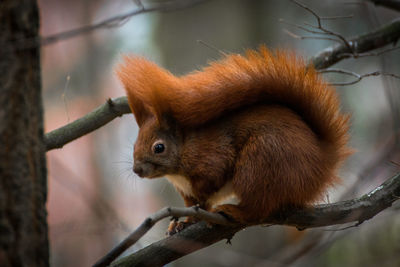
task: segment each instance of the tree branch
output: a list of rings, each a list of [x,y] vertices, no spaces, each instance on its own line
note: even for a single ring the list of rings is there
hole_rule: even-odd
[[[304,209],[283,211],[268,218],[264,223],[269,224],[283,224],[297,227],[298,229],[302,229],[340,224],[355,222],[358,225],[370,219],[380,212],[389,207],[397,200],[400,199],[400,172],[367,194],[359,198],[330,204],[326,204]],[[226,238],[230,239],[234,234],[245,227],[242,225],[235,225],[231,226],[215,225],[211,227],[204,222],[199,222],[170,237],[164,239],[154,243],[130,255],[120,259],[110,265],[114,267],[139,266],[162,266],[178,258],[205,247]]]
[[[382,205],[378,206],[376,203],[385,204],[390,204],[398,198],[396,192],[389,192],[392,190],[400,189],[400,173],[397,178],[390,179],[385,183],[370,193],[358,199],[351,200],[327,205],[321,205],[307,209],[295,211],[291,210],[272,217],[266,220],[265,223],[272,224],[284,224],[294,226],[302,230],[308,228],[353,222],[357,221],[356,226],[380,212]],[[192,216],[196,218],[207,222],[226,226],[230,228],[239,230],[245,227],[244,225],[233,224],[222,216],[216,213],[211,213],[196,207],[178,208],[164,208],[145,219],[140,226],[119,244],[96,263],[93,267],[103,267],[107,266],[127,249],[134,244],[145,234],[159,221],[167,217],[179,218],[186,216]],[[387,199],[381,200],[387,194],[396,197]],[[384,189],[384,195],[377,192]],[[374,209],[374,205],[379,209]]]
[[[324,69],[318,72],[321,73],[336,73],[343,74],[355,77],[355,79],[349,82],[330,83],[331,85],[336,86],[344,86],[351,85],[355,84],[359,82],[363,79],[367,77],[383,75],[381,76],[389,76],[395,78],[400,79],[400,76],[392,73],[388,73],[379,71],[369,72],[371,73],[361,74],[363,75],[354,72],[341,69],[335,69],[331,68],[333,69]]]
[[[372,32],[362,35],[354,37],[347,41],[351,44],[352,50],[351,50],[344,44],[337,44],[330,46],[318,53],[310,59],[310,63],[314,65],[316,69],[323,69],[333,65],[343,59],[351,57],[357,57],[357,54],[362,53],[379,48],[383,47],[389,44],[396,44],[396,43],[400,37],[400,19],[396,19],[390,23],[385,25],[378,29]]]
[[[136,15],[158,11],[168,12],[189,7],[208,0],[176,0],[172,1],[164,1],[166,2],[152,7],[145,7],[140,1],[136,1],[138,9],[129,12],[125,14],[119,15],[112,17],[91,25],[81,27],[71,30],[59,33],[44,37],[40,38],[40,44],[42,46],[51,44],[61,40],[64,40],[75,37],[80,35],[89,33],[101,28],[107,28],[119,26],[126,22],[130,18]]]
[[[313,33],[320,34],[324,34],[332,36],[334,36],[343,42],[344,45],[351,51],[353,50],[350,43],[349,43],[347,39],[340,34],[332,31],[322,26],[322,21],[324,18],[319,16],[316,12],[307,6],[295,0],[290,0],[294,3],[305,10],[310,13],[316,18],[317,22],[318,25],[316,26],[306,23],[304,24],[312,28],[319,30],[319,31]],[[305,28],[306,31],[313,32],[306,28]],[[332,19],[332,17],[328,17],[328,19]],[[338,18],[337,15],[336,18]]]
[[[136,4],[138,8],[129,12],[109,18],[93,24],[80,27],[70,30],[58,33],[43,37],[18,39],[11,42],[0,43],[3,50],[21,50],[53,44],[59,41],[65,40],[89,33],[102,28],[108,28],[121,26],[132,17],[140,14],[160,11],[161,12],[168,12],[185,8],[204,2],[209,0],[181,0],[165,1],[164,3],[149,7],[145,7],[140,0],[135,0]]]
[[[50,132],[45,135],[45,143],[47,151],[56,148],[62,148],[66,144],[72,141],[97,129],[106,124],[115,118],[131,112],[128,103],[126,96],[113,99],[108,99],[106,103],[97,108],[84,116],[64,126]]]
[[[144,220],[140,226],[119,244],[102,258],[92,266],[94,267],[103,267],[107,266],[127,249],[134,244],[145,234],[159,221],[167,217],[179,218],[182,217],[191,216],[199,220],[203,220],[208,222],[213,223],[224,225],[233,225],[225,217],[217,213],[214,213],[203,210],[196,206],[190,207],[180,208],[170,207],[164,208],[155,213]]]

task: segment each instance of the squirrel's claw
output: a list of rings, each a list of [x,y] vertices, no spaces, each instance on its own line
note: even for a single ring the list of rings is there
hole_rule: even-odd
[[[181,231],[187,227],[188,226],[194,223],[192,222],[186,221],[182,221],[172,220],[169,225],[166,234],[167,236],[171,236]]]

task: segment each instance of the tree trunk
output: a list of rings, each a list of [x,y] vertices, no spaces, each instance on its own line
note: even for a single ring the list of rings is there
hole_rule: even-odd
[[[0,5],[0,266],[48,266],[49,264],[46,212],[45,208],[47,191],[45,152],[44,145],[40,68],[40,48],[38,44],[39,18],[38,9],[36,1],[24,0],[20,1],[10,0],[1,0]]]

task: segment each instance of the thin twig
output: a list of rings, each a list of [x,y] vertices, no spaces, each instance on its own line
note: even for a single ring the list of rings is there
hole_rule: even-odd
[[[95,263],[92,267],[103,267],[107,266],[126,250],[134,244],[145,234],[158,222],[163,219],[167,217],[179,218],[181,217],[190,216],[195,218],[199,220],[203,220],[208,222],[217,224],[222,225],[233,225],[225,217],[217,213],[208,212],[195,206],[193,207],[180,208],[172,207],[167,207],[160,210],[150,216],[144,220],[140,226],[125,239],[114,248],[102,258]]]
[[[364,78],[372,76],[380,76],[378,75],[394,77],[395,78],[400,79],[400,76],[395,74],[382,72],[380,71],[376,71],[368,73],[361,75],[357,73],[354,72],[341,69],[331,69],[333,68],[329,69],[320,70],[319,73],[336,73],[348,75],[352,76],[356,78],[355,80],[349,82],[337,83],[331,83],[331,85],[338,86],[343,86],[352,85],[359,82]]]
[[[325,34],[335,36],[341,40],[342,40],[344,44],[348,47],[349,50],[351,50],[353,49],[349,41],[342,35],[338,33],[331,30],[329,30],[323,27],[317,27],[311,24],[305,22],[304,24],[308,26],[313,28],[322,30],[324,33]]]
[[[213,45],[210,44],[205,42],[206,41],[201,40],[197,40],[197,42],[215,51],[224,56],[225,56],[229,55],[223,51],[220,49],[219,49]]]
[[[321,20],[335,20],[339,19],[354,18],[354,15],[352,14],[348,15],[342,15],[332,16],[320,17]]]
[[[187,1],[177,0],[175,1],[168,1],[165,3],[151,7],[145,8],[141,2],[142,1],[136,1],[138,9],[129,12],[125,14],[119,15],[112,17],[91,25],[85,26],[71,30],[55,34],[45,37],[41,38],[40,45],[44,46],[61,40],[65,40],[74,37],[91,32],[100,28],[104,28],[117,27],[122,25],[127,22],[127,20],[133,16],[141,14],[146,13],[157,11],[171,11],[183,8],[200,3],[207,0],[195,0]]]
[[[114,16],[96,23],[90,25],[84,26],[43,37],[31,39],[25,39],[13,40],[12,42],[0,44],[3,49],[9,49],[16,50],[27,49],[38,46],[46,46],[57,42],[93,32],[94,31],[103,28],[119,27],[125,23],[132,17],[136,15],[159,11],[164,12],[168,12],[189,7],[209,0],[182,0],[166,1],[161,4],[151,7],[145,7],[140,0],[135,2],[138,8],[121,15]]]
[[[293,33],[286,29],[283,29],[283,31],[293,38],[298,39],[304,40],[304,39],[321,40],[326,40],[330,41],[341,42],[340,40],[328,37],[310,36],[300,36]]]
[[[317,22],[317,26],[316,26],[306,23],[304,24],[306,25],[313,28],[321,30],[323,32],[315,32],[318,34],[325,34],[334,36],[341,40],[346,47],[347,47],[349,51],[352,51],[353,49],[351,45],[346,38],[342,35],[338,33],[331,30],[329,30],[322,26],[322,24],[321,20],[328,18],[329,19],[335,18],[335,17],[323,17],[319,16],[316,12],[304,4],[299,2],[296,0],[291,0],[291,2],[295,3],[295,4],[304,9],[310,13],[316,18]],[[310,32],[313,30],[310,30],[301,26],[297,26],[302,29],[307,29],[306,31]],[[336,15],[336,18],[336,19],[340,17]]]
[[[289,22],[281,18],[280,20],[279,18],[279,22],[286,24],[290,26],[295,27],[304,31],[312,34],[317,34],[326,35],[328,34],[323,31],[318,31],[312,30],[300,25]]]
[[[314,11],[310,8],[304,4],[301,3],[295,0],[291,0],[291,2],[295,3],[297,5],[302,8],[306,10],[313,15],[316,19],[319,27],[322,27],[321,23],[321,19],[319,15]]]

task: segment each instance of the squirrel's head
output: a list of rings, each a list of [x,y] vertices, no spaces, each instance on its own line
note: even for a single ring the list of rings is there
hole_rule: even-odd
[[[134,164],[133,171],[141,177],[154,178],[163,176],[167,174],[175,174],[179,168],[179,149],[181,141],[180,135],[172,119],[163,118],[162,121],[154,117],[144,121],[140,127],[139,134],[134,147]]]
[[[117,74],[124,85],[130,107],[140,128],[139,133],[134,149],[134,166],[133,170],[141,177],[153,178],[162,176],[168,174],[175,174],[178,169],[180,137],[179,130],[171,112],[170,103],[165,96],[171,87],[177,85],[177,78],[170,73],[162,69],[155,64],[143,58],[133,56],[124,58],[124,63],[119,66],[117,70]]]

